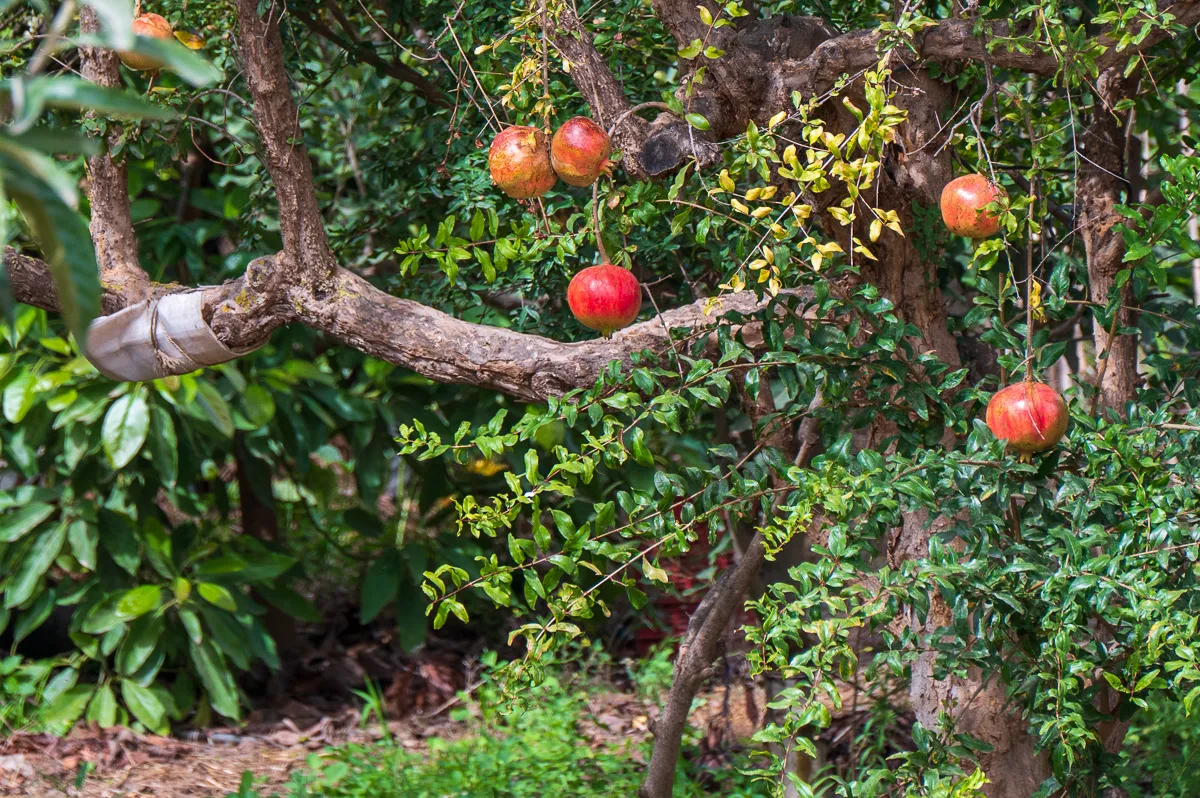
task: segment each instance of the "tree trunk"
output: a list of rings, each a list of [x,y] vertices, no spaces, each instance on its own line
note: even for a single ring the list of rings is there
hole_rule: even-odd
[[[910,698],[918,720],[928,729],[937,729],[939,714],[946,712],[954,719],[955,732],[968,734],[989,743],[994,750],[979,757],[980,766],[991,782],[984,789],[989,798],[1028,798],[1051,773],[1047,758],[1035,751],[1033,739],[1021,714],[1007,705],[1005,687],[996,674],[971,673],[967,678],[934,679],[935,652],[923,650],[913,665]],[[897,103],[908,110],[909,120],[901,131],[899,169],[881,178],[882,207],[897,209],[907,230],[915,223],[908,210],[914,201],[933,206],[951,175],[948,152],[938,156],[939,115],[947,106],[946,87],[922,74],[897,96]],[[954,369],[962,365],[954,336],[948,331],[945,303],[938,287],[936,265],[924,262],[909,238],[889,238],[886,253],[863,274],[896,304],[900,316],[921,330],[920,348],[932,352]],[[950,523],[949,519],[935,519],[931,525],[926,512],[905,513],[901,531],[887,555],[892,564],[927,557],[931,538]],[[934,635],[939,628],[951,628],[952,613],[940,596],[933,595],[925,624],[912,617],[909,622],[923,635]],[[881,442],[892,434],[889,424],[877,424],[870,437],[873,443]],[[948,448],[956,443],[948,429],[943,441]]]

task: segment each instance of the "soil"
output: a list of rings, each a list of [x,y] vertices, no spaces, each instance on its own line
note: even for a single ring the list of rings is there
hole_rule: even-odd
[[[384,733],[378,723],[363,727],[359,706],[350,704],[317,707],[292,700],[273,711],[256,713],[241,729],[215,727],[202,732],[183,733],[184,739],[139,735],[127,729],[102,729],[81,725],[64,739],[42,734],[14,734],[0,742],[0,795],[39,798],[220,798],[237,792],[244,772],[252,772],[259,795],[282,794],[292,772],[328,746],[377,741]],[[714,765],[761,728],[766,701],[763,686],[742,680],[710,686],[702,694],[690,721],[702,732],[701,757]],[[600,690],[590,697],[588,711],[579,721],[581,731],[594,747],[640,742],[648,737],[658,712],[657,702],[616,690]],[[396,743],[415,753],[425,752],[430,738],[455,739],[473,732],[470,722],[450,710],[459,700],[453,698],[423,713],[412,713],[387,725]],[[841,711],[835,711],[835,722],[821,737],[819,746],[833,760],[839,757],[839,744],[867,717],[856,707],[852,688],[845,685]]]

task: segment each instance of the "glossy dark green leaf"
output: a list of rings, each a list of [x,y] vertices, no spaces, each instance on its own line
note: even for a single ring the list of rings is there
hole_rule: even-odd
[[[84,712],[93,696],[95,689],[94,685],[76,685],[63,693],[41,713],[41,724],[51,733],[57,735],[64,735],[71,730],[75,723]]]
[[[122,680],[121,685],[121,692],[122,698],[132,715],[148,729],[156,734],[165,735],[169,733],[165,709],[154,692],[129,680]]]
[[[26,552],[8,583],[5,593],[5,606],[11,608],[25,603],[32,595],[44,575],[58,556],[66,539],[67,526],[65,522],[60,522],[40,533]]]
[[[137,391],[118,398],[109,408],[102,426],[102,442],[105,453],[114,469],[123,469],[139,453],[146,440],[150,425],[150,412],[144,393]]]
[[[55,508],[50,505],[39,503],[33,503],[14,511],[10,511],[0,515],[0,543],[11,543],[20,539],[35,529],[55,512]]]
[[[64,203],[52,187],[31,173],[11,157],[0,153],[0,170],[8,173],[4,189],[17,204],[37,241],[51,269],[63,318],[81,346],[85,346],[88,324],[98,314],[101,290],[98,269],[87,224],[75,209]]]
[[[392,548],[383,552],[368,566],[362,585],[360,604],[360,621],[365,624],[374,619],[381,609],[396,598],[400,584],[405,572],[400,553]]]

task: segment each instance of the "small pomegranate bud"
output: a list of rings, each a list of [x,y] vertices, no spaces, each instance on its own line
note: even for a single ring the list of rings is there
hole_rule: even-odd
[[[551,165],[547,138],[541,130],[526,126],[510,126],[499,133],[493,140],[489,150],[489,169],[494,183],[509,196],[518,199],[528,199],[538,197],[547,192],[556,183],[556,176]]]
[[[579,116],[569,120],[556,130],[551,143],[551,159],[555,172],[569,185],[580,187],[591,185],[611,165],[607,158],[611,153],[611,142],[606,132],[590,118]]]
[[[159,39],[171,39],[175,33],[167,20],[158,14],[146,13],[139,16],[133,20],[132,28],[135,35]],[[120,52],[119,57],[126,67],[138,71],[155,72],[164,65],[159,59],[146,55],[133,52]]]
[[[1062,438],[1067,428],[1069,416],[1064,399],[1052,388],[1046,384],[1030,381],[1023,381],[1009,386],[997,392],[988,403],[986,414],[986,424],[996,437],[1007,441],[1008,448],[1024,455],[1053,448]]]
[[[1000,225],[999,217],[986,211],[987,205],[1007,196],[1005,191],[982,175],[972,174],[956,178],[946,185],[940,197],[940,207],[944,222],[951,233],[975,239],[986,238],[998,233]]]
[[[610,264],[603,264],[586,268],[574,276],[568,287],[567,298],[570,309],[580,323],[607,336],[614,330],[628,326],[638,315],[641,305],[641,285],[629,270]]]

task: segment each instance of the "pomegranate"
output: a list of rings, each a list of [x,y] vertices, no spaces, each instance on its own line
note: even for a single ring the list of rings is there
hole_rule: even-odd
[[[168,21],[160,15],[152,13],[144,13],[133,20],[132,28],[135,35],[159,39],[171,39],[174,33]],[[151,56],[133,52],[120,52],[119,56],[121,60],[128,68],[138,71],[155,72],[164,65],[160,60]]]
[[[539,197],[551,188],[556,181],[556,175],[551,165],[548,142],[544,133],[537,128],[525,126],[510,126],[499,133],[494,139],[489,150],[489,169],[493,180],[498,187],[513,198],[524,199]]]
[[[944,222],[951,233],[974,239],[986,238],[998,233],[1000,224],[999,217],[985,211],[987,205],[1007,196],[1004,190],[980,174],[970,174],[956,178],[946,185],[941,194],[940,207]]]
[[[629,270],[610,264],[603,264],[586,268],[575,275],[568,287],[567,298],[570,309],[580,323],[607,336],[614,330],[627,326],[637,317],[641,304],[641,285]]]
[[[611,142],[606,132],[595,122],[588,117],[578,116],[569,120],[557,129],[551,141],[551,160],[554,170],[562,180],[570,185],[580,187],[591,185],[604,172],[610,167]]]
[[[1006,440],[1009,448],[1025,455],[1046,450],[1055,446],[1065,433],[1069,418],[1066,404],[1057,391],[1045,384],[1026,380],[1004,388],[996,393],[988,404],[986,412],[986,424],[997,438]]]

